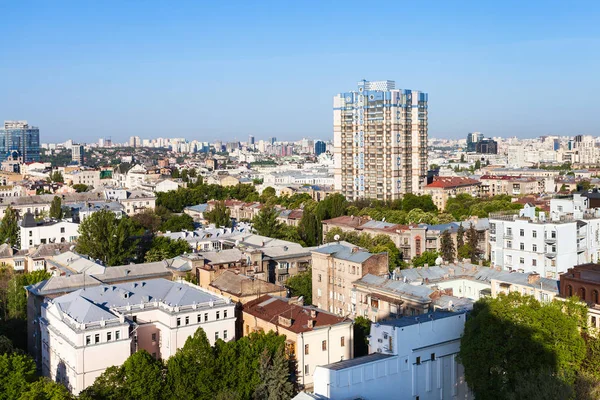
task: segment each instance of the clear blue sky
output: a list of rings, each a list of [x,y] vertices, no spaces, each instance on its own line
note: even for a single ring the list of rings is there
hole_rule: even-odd
[[[91,142],[102,136],[112,136],[114,141],[123,141],[133,134],[145,137],[180,137],[211,141],[218,138],[246,140],[248,133],[260,138],[298,139],[304,136],[327,139],[332,137],[332,95],[355,88],[359,79],[395,79],[399,87],[429,92],[430,137],[459,138],[474,130],[490,135],[532,137],[543,134],[600,134],[598,95],[600,91],[600,2],[534,1],[469,1],[384,2],[284,1],[263,2],[239,1],[71,1],[37,1],[0,2],[0,119],[25,119],[41,128],[42,142],[55,142],[70,139]]]

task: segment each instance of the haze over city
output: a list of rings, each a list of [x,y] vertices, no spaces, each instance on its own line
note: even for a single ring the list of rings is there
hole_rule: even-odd
[[[71,138],[88,143],[109,135],[116,142],[123,142],[133,135],[145,137],[184,137],[190,140],[245,140],[250,133],[260,139],[298,140],[302,137],[332,139],[332,96],[355,89],[357,80],[395,79],[398,87],[429,93],[429,138],[462,138],[470,131],[483,131],[488,137],[599,134],[595,98],[600,86],[597,71],[600,66],[598,20],[600,7],[597,2],[507,2],[497,3],[465,2],[393,3],[374,6],[356,2],[270,2],[266,3],[228,2],[224,4],[185,1],[175,3],[141,3],[103,2],[92,5],[84,3],[13,2],[0,5],[3,21],[0,31],[4,62],[0,65],[1,86],[5,94],[0,100],[0,120],[27,120],[40,127],[43,142],[59,142]]]

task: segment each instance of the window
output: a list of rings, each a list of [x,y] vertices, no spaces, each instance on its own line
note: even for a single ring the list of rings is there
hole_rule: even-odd
[[[111,341],[112,337],[112,332],[107,332],[107,341]]]
[[[420,365],[421,363],[421,357],[419,356],[420,357],[416,357],[416,365]]]
[[[201,314],[197,314],[197,323],[200,323],[201,321]]]
[[[320,288],[318,288],[317,291],[317,297],[321,297],[322,293]]]
[[[65,228],[63,227],[61,227],[60,230],[61,233],[65,233]]]
[[[219,338],[219,336],[218,332],[219,331],[215,332],[215,340],[216,342]]]
[[[507,234],[508,236],[512,236],[512,228],[508,227],[510,228],[507,228]]]
[[[228,338],[228,335],[227,330],[224,330],[223,333],[223,338],[226,339]]]
[[[325,351],[327,350],[327,342],[328,341],[324,340],[322,342],[322,350]]]
[[[520,236],[523,237],[524,237],[524,229],[520,229]]]
[[[520,250],[524,250],[525,248],[525,247],[524,243],[520,243]]]
[[[204,316],[204,322],[207,322],[209,320],[208,313],[205,313]]]
[[[345,347],[345,338],[343,335],[340,340],[340,345],[341,347]]]
[[[524,259],[522,256],[519,261],[521,263],[519,264],[524,264]]]
[[[537,238],[537,231],[533,230],[535,231],[532,231],[532,236],[533,238]]]
[[[216,311],[216,319],[218,320],[220,317],[220,311]]]
[[[153,342],[156,342],[156,333],[152,333],[151,336],[151,338]]]
[[[307,343],[304,347],[304,354],[307,355],[309,354],[309,346]]]
[[[533,252],[537,252],[537,245],[535,244],[532,245],[532,250]]]
[[[318,282],[321,282],[322,281],[322,277],[321,274],[318,274]]]
[[[537,266],[537,260],[536,259],[532,259],[532,266]]]
[[[506,247],[510,249],[511,247],[512,249],[512,241],[508,240],[506,243]]]
[[[596,304],[598,304],[599,296],[599,294],[598,290],[593,290],[592,295],[592,301]]]
[[[32,237],[32,231],[29,231],[29,237]]]
[[[119,340],[120,338],[120,331],[115,331],[115,340]]]
[[[596,318],[597,317],[593,316],[591,318],[591,323],[592,327],[596,327]]]
[[[181,319],[179,316],[176,320],[176,326],[180,326],[181,324]]]
[[[133,316],[132,319],[134,323],[137,323],[137,316]]]
[[[94,343],[96,343],[96,344],[100,342],[100,334],[95,334],[95,338]]]
[[[436,357],[435,353],[431,353],[431,358],[430,356],[431,361],[435,361]]]
[[[223,318],[226,319],[227,317],[227,310],[224,310],[223,313]]]
[[[86,337],[86,345],[89,345],[91,342],[91,337],[92,336],[88,335]]]
[[[304,367],[304,374],[307,375],[309,374],[309,366],[307,363]]]

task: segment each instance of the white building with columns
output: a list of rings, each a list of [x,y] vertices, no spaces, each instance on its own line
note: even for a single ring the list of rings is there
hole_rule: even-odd
[[[235,305],[230,300],[184,282],[174,282],[164,279],[153,279],[119,284],[86,287],[52,299],[47,297],[41,309],[41,315],[37,322],[40,326],[42,349],[42,374],[65,385],[75,396],[93,383],[109,366],[120,366],[132,353],[144,349],[157,359],[169,359],[198,328],[203,328],[212,346],[219,338],[228,341],[235,339]]]

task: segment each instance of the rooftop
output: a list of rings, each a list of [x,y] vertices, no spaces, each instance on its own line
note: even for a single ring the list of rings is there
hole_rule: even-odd
[[[471,186],[480,185],[480,182],[474,179],[462,177],[438,177],[430,184],[425,186],[425,188],[441,188],[446,189],[467,186]]]
[[[404,316],[396,319],[392,319],[384,321],[379,322],[380,325],[390,326],[397,327],[405,327],[427,322],[432,321],[438,320],[464,314],[463,312],[436,311],[431,313],[418,315],[414,316]]]
[[[335,258],[352,262],[362,263],[369,259],[373,254],[362,249],[356,246],[351,247],[345,244],[336,242],[324,245],[323,245],[313,249],[313,252],[330,255]]]
[[[368,355],[347,360],[340,361],[319,367],[323,368],[336,371],[354,367],[378,361],[387,359],[396,356],[389,354],[377,353],[373,353]]]

